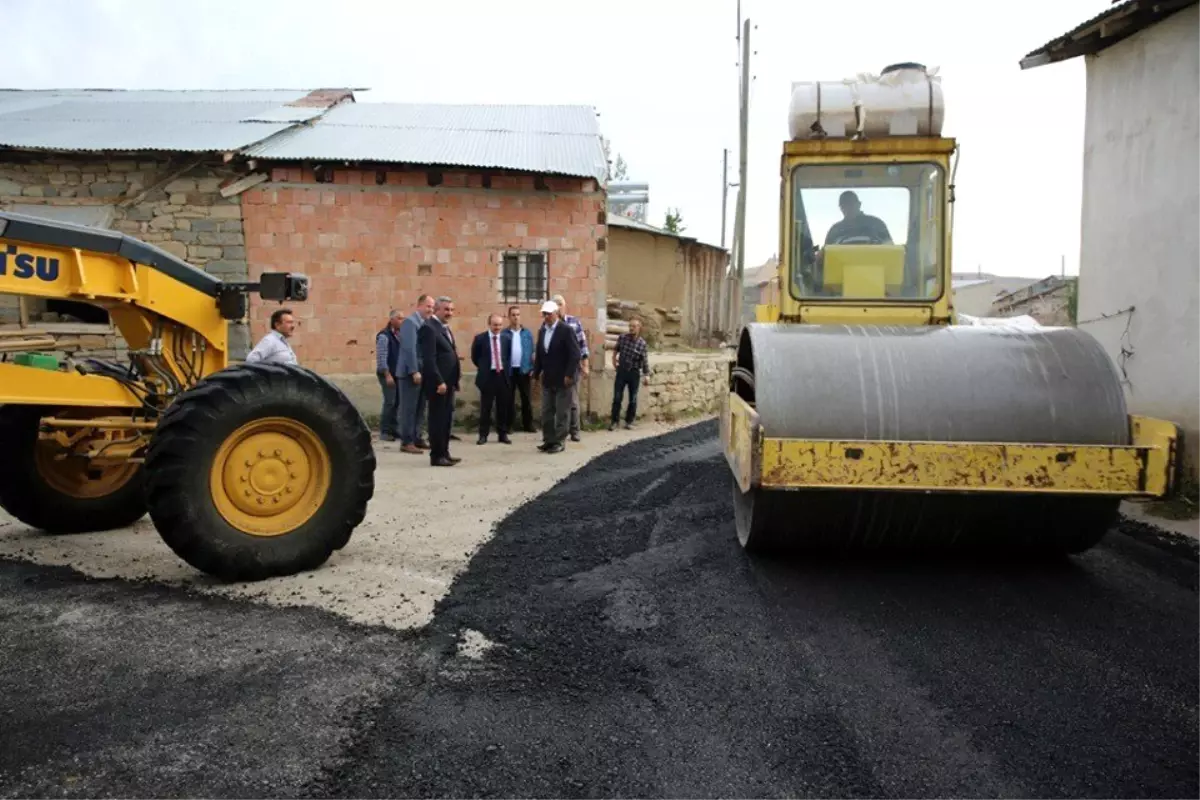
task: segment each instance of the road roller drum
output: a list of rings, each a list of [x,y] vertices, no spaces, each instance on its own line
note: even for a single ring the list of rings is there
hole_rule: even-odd
[[[737,364],[750,367],[755,377],[755,404],[766,435],[790,438],[863,439],[1125,445],[1129,440],[1127,410],[1119,379],[1110,359],[1093,336],[1075,328],[1049,328],[1035,331],[987,326],[905,327],[900,326],[750,324],[742,333]]]
[[[918,442],[1009,443],[1125,446],[1130,442],[1129,423],[1119,378],[1103,349],[1092,336],[1071,327],[1028,331],[1014,328],[963,326],[930,327],[752,324],[744,328],[737,357],[737,392],[755,406],[763,436],[781,439]],[[741,544],[759,550],[800,546],[818,549],[920,547],[1002,547],[1078,552],[1095,544],[1114,521],[1119,497],[888,491],[865,489],[742,490],[734,483],[735,513]]]

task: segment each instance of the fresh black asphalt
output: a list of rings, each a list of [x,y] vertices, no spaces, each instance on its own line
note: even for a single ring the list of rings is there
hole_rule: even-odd
[[[441,603],[430,629],[408,635],[354,626],[324,612],[270,608],[123,582],[87,580],[67,570],[0,563],[0,797],[317,797],[778,797],[1198,797],[1198,562],[1193,549],[1161,547],[1144,528],[1128,523],[1083,557],[1048,563],[847,561],[804,563],[749,559],[736,547],[727,475],[710,421],[608,452],[505,520]],[[465,631],[477,631],[497,645],[478,660],[457,652]]]

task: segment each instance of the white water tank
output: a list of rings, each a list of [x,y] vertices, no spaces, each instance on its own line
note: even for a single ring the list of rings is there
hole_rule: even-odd
[[[790,139],[806,139],[824,135],[833,138],[849,138],[857,134],[861,119],[863,134],[868,137],[895,136],[941,136],[944,115],[944,102],[939,78],[920,64],[906,63],[887,66],[879,76],[863,75],[841,81],[793,82],[788,118]]]

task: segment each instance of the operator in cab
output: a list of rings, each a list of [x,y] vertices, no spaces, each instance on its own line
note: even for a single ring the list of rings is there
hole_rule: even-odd
[[[801,253],[808,256],[802,256],[801,275],[806,287],[805,293],[815,297],[828,296],[837,296],[836,292],[825,289],[822,285],[824,270],[824,246],[846,244],[889,245],[893,243],[889,230],[881,218],[861,212],[861,200],[853,190],[846,190],[841,193],[838,202],[843,218],[832,225],[827,233],[823,247],[815,247],[805,225],[801,233]]]
[[[848,190],[842,193],[839,198],[839,207],[844,217],[830,227],[825,240],[825,245],[850,244],[869,244],[884,245],[893,243],[887,225],[879,218],[862,212],[860,200],[855,192]]]

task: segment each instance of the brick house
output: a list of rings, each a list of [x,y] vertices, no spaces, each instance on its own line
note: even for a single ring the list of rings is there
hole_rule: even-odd
[[[449,295],[456,300],[460,338],[484,330],[487,314],[522,304],[526,323],[537,325],[539,303],[552,294],[564,294],[570,312],[583,320],[593,342],[603,345],[606,163],[594,111],[589,107],[443,106],[362,103],[333,109],[310,127],[248,149],[247,158],[255,170],[269,171],[269,179],[241,195],[251,278],[265,269],[285,268],[306,272],[314,283],[309,303],[300,309],[296,349],[301,360],[328,375],[345,376],[372,374],[374,333],[384,324],[389,307],[410,308],[420,292]],[[252,304],[255,335],[264,332],[270,307]]]
[[[373,338],[391,307],[410,308],[419,292],[451,295],[458,303],[460,340],[484,328],[487,313],[521,303],[528,323],[536,324],[536,303],[557,292],[567,297],[570,312],[582,318],[596,347],[603,347],[606,237],[604,185],[607,169],[595,113],[589,106],[475,106],[362,103],[347,89],[307,91],[0,91],[0,207],[128,232],[231,280],[253,280],[265,269],[303,271],[313,279],[309,302],[297,305],[296,349],[302,362],[337,380],[364,404],[375,405]],[[43,306],[18,310],[15,298],[0,297],[0,324],[64,314],[92,322],[91,309]],[[252,301],[250,327],[232,324],[234,357],[265,331],[270,308]]]

